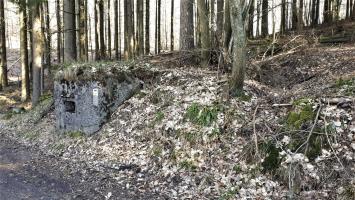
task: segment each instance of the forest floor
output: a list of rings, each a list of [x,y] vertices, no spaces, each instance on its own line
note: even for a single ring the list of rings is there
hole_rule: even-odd
[[[51,95],[45,95],[38,107],[18,113],[14,108],[7,106],[11,101],[15,107],[23,106],[15,99],[17,95],[12,91],[0,94],[0,104],[4,105],[0,111],[0,133],[5,142],[5,149],[12,146],[13,141],[40,153],[42,159],[50,159],[42,167],[55,170],[63,182],[74,187],[72,195],[75,189],[85,185],[89,187],[87,194],[94,194],[96,198],[117,199],[128,198],[143,199],[283,199],[290,196],[300,199],[351,199],[355,197],[355,48],[353,44],[340,45],[308,45],[301,48],[293,49],[262,60],[257,59],[250,62],[247,72],[248,77],[245,83],[245,95],[231,99],[226,92],[227,75],[213,70],[190,66],[179,58],[179,54],[168,54],[141,59],[130,63],[100,63],[111,67],[117,65],[128,67],[133,65],[133,71],[145,84],[142,90],[118,108],[109,121],[96,135],[86,136],[79,133],[57,134],[55,127],[55,117],[52,107]],[[76,180],[79,186],[71,183]]]

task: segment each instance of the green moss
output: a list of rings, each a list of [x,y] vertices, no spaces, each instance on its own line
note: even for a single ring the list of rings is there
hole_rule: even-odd
[[[187,109],[185,117],[195,124],[198,124],[204,126],[210,126],[214,122],[217,120],[218,113],[220,110],[220,106],[216,105],[210,106],[202,106],[196,103],[192,103]]]
[[[199,134],[194,132],[188,132],[183,135],[185,140],[189,142],[191,145],[192,143],[192,145],[197,143],[198,138]]]
[[[321,155],[322,145],[325,138],[324,138],[321,136],[320,136],[313,134],[311,138],[310,139],[309,143],[308,150],[306,153],[306,156],[310,159],[308,160],[314,161],[317,157]]]
[[[345,185],[345,189],[343,193],[342,192],[342,196],[345,198],[343,199],[350,199],[348,200],[355,199],[355,186],[354,184],[350,184],[346,186]]]
[[[42,95],[39,100],[42,102],[43,101],[49,100],[52,99],[52,94],[50,93],[46,93]]]
[[[238,94],[237,97],[238,99],[242,101],[249,102],[251,101],[252,97],[251,95],[248,95],[244,92],[242,92]]]
[[[341,78],[337,80],[335,86],[336,84],[336,87],[340,89],[344,89],[344,94],[347,95],[354,95],[355,93],[355,77],[349,79],[345,79]]]
[[[288,128],[293,129],[300,129],[302,125],[308,122],[311,122],[314,118],[315,113],[314,112],[312,108],[312,105],[308,104],[304,104],[306,105],[298,106],[300,108],[296,108],[296,111],[292,111],[288,114],[286,122],[287,122]]]
[[[33,141],[34,140],[38,138],[39,137],[39,133],[35,132],[29,132],[25,133],[23,137],[26,139]]]
[[[181,169],[184,169],[190,171],[195,171],[197,170],[197,166],[192,162],[194,161],[184,160],[180,162],[179,165]]]
[[[82,138],[84,135],[84,133],[80,131],[72,131],[65,134],[68,134],[66,135],[73,139],[75,139]]]
[[[157,145],[153,147],[152,152],[153,155],[159,157],[162,155],[163,149],[160,145]]]
[[[235,199],[235,195],[237,194],[237,189],[233,188],[231,188],[229,189],[223,193],[219,199],[222,200],[226,200]]]
[[[195,122],[197,121],[200,111],[200,105],[196,103],[192,103],[188,108],[186,112],[186,116],[190,121]]]
[[[233,171],[237,174],[241,172],[242,170],[240,165],[236,164],[233,166]]]
[[[163,112],[160,111],[156,113],[155,122],[160,122],[164,119],[164,115],[165,116]]]
[[[260,149],[266,153],[266,156],[261,164],[264,172],[275,172],[279,167],[281,163],[281,161],[279,151],[280,151],[270,140],[269,142],[261,144],[261,148]]]
[[[5,113],[3,117],[4,120],[10,120],[14,115],[14,113],[10,111],[9,111]]]

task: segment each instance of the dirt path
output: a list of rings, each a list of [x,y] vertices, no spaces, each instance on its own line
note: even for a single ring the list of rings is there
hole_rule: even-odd
[[[45,171],[43,171],[36,166],[42,161],[40,155],[34,152],[5,137],[1,137],[0,142],[0,195],[2,199],[57,199],[68,198],[73,190],[70,182],[60,178],[53,177]],[[47,168],[52,168],[52,166],[47,166],[48,163],[44,162],[43,165]]]
[[[121,199],[141,199],[144,194],[140,194],[133,191],[124,190],[120,184],[114,184],[113,180],[103,173],[97,173],[83,169],[78,170],[73,173],[73,169],[70,169],[70,163],[64,161],[58,158],[46,156],[34,149],[30,149],[9,138],[0,133],[0,199],[5,200],[32,199]]]

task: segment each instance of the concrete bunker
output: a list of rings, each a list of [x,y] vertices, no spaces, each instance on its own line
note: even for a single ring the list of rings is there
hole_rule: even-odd
[[[141,81],[122,69],[116,68],[99,68],[99,69],[81,66],[82,67],[75,67],[64,70],[57,73],[54,83],[54,97],[56,120],[56,127],[61,132],[70,132],[79,131],[88,135],[97,132],[108,119],[111,114],[123,103],[135,94],[140,89],[142,85]]]

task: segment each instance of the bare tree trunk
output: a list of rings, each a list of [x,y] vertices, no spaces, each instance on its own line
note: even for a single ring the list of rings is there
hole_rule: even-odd
[[[138,39],[137,43],[138,51],[138,55],[144,55],[144,15],[143,11],[144,5],[144,1],[142,0],[138,0],[137,3],[137,29]]]
[[[193,8],[193,2],[190,0],[181,0],[180,17],[180,49],[183,50],[190,50],[195,47],[194,46],[194,23],[193,19],[194,15]]]
[[[257,17],[256,32],[256,37],[259,37],[260,35],[260,28],[261,10],[260,11],[261,4],[261,0],[257,0]]]
[[[30,86],[29,75],[28,54],[27,31],[27,11],[26,6],[25,4],[21,4],[19,9],[20,19],[20,50],[21,70],[21,98],[22,102],[24,102],[30,99]]]
[[[45,45],[46,43],[45,50],[45,54],[46,66],[49,70],[51,67],[51,41],[52,35],[51,37],[50,22],[49,9],[49,5],[48,1],[44,1],[46,2],[43,2],[44,6],[45,22]]]
[[[75,5],[75,1],[71,0],[64,0],[64,37],[65,41],[64,48],[64,59],[66,62],[70,62],[75,61],[77,57],[76,40],[76,26]]]
[[[95,33],[95,60],[101,60],[100,50],[99,37],[99,22],[98,15],[99,11],[98,0],[95,0],[95,4],[94,8],[95,6],[94,13]]]
[[[118,46],[119,38],[118,35],[119,37],[118,29],[119,31],[118,23],[119,25],[118,20],[119,20],[118,11],[118,0],[114,0],[114,19],[115,17],[114,22],[114,45],[115,53],[115,57],[118,61],[119,57],[119,51]]]
[[[171,3],[171,18],[170,25],[171,23],[170,29],[171,27],[170,33],[170,35],[171,39],[170,37],[171,44],[170,48],[172,52],[174,49],[174,0],[172,0]]]
[[[216,4],[215,0],[210,0],[210,7],[209,9],[210,17],[206,19],[209,19],[209,25],[210,35],[209,37],[211,41],[210,43],[211,43],[210,47],[213,48],[215,48],[216,47],[215,34],[216,33],[215,28],[215,2]],[[207,11],[208,13],[208,8]]]
[[[298,19],[297,4],[297,0],[293,0],[292,3],[292,30],[296,30],[297,28],[298,23]]]
[[[208,66],[210,58],[210,51],[211,45],[210,36],[209,23],[205,0],[198,0],[198,14],[200,22],[200,26],[199,30],[201,31],[201,48],[202,46],[201,55],[201,65],[204,67]]]
[[[62,59],[61,58],[62,54],[61,56],[61,47],[62,35],[62,31],[61,16],[60,11],[61,9],[60,4],[60,0],[56,0],[56,12],[57,28],[57,57],[58,63],[61,63]]]
[[[287,22],[286,15],[286,0],[282,0],[281,7],[281,25],[280,30],[281,34],[284,34],[286,30],[286,20]]]
[[[43,59],[42,59],[44,47],[44,35],[42,31],[42,28],[40,3],[37,3],[32,10],[33,12],[33,65],[33,86],[32,105],[34,106],[38,104],[41,93],[42,93],[41,88],[41,73],[43,66]]]
[[[231,5],[230,9],[231,17],[231,21],[233,33],[233,45],[232,66],[232,75],[230,81],[230,95],[237,96],[243,94],[243,89],[245,72],[246,62],[246,38],[245,23],[245,19],[243,19],[243,14],[245,6],[242,2],[246,2],[241,0],[231,0]]]
[[[124,22],[125,28],[125,37],[124,35],[125,43],[125,54],[124,56],[126,60],[131,59],[133,58],[134,48],[134,31],[133,12],[132,1],[130,0],[125,0],[125,18]]]
[[[79,0],[79,35],[80,53],[80,60],[83,61],[87,61],[87,41],[87,35],[86,26],[87,16],[85,6],[87,0]]]
[[[218,0],[217,3],[217,31],[218,43],[221,44],[222,44],[223,32],[224,13],[224,0]]]
[[[252,38],[254,34],[254,16],[255,4],[255,0],[251,0],[249,11],[249,20],[248,24],[249,22],[248,27],[248,37]]]
[[[160,53],[162,48],[161,45],[161,0],[157,0],[157,12],[156,19],[157,17],[156,24],[156,44],[157,42],[156,47],[157,45],[156,53],[158,54]]]
[[[106,53],[105,38],[104,17],[104,0],[100,0],[98,1],[99,13],[99,33],[100,51],[100,58],[102,59],[106,59]]]
[[[111,11],[111,0],[106,1],[108,2],[108,8],[107,17],[108,23],[107,30],[108,34],[107,32],[108,38],[108,53],[109,55],[108,56],[110,60],[112,58],[111,43],[111,17],[110,19]]]
[[[304,24],[303,19],[303,12],[304,0],[299,0],[299,5],[298,20],[298,26],[297,28],[299,31],[303,29]]]
[[[3,87],[7,87],[8,85],[7,65],[6,50],[6,31],[5,26],[4,7],[4,0],[0,0],[0,69],[0,89],[1,91]]]
[[[261,33],[263,37],[267,37],[269,35],[268,28],[268,13],[269,11],[268,0],[262,0],[262,18],[261,29]]]
[[[227,49],[229,48],[229,44],[232,36],[231,19],[230,10],[230,1],[232,0],[225,0],[225,14],[224,31],[224,45],[225,49]]]
[[[150,0],[146,0],[145,15],[146,15],[145,18],[145,54],[149,54],[150,52],[150,36],[149,32],[150,28],[149,29],[150,25]]]

